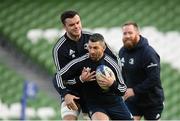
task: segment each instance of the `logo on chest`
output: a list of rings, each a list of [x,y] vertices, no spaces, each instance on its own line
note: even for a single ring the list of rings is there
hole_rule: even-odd
[[[125,62],[128,61],[128,62],[130,65],[134,65],[134,58],[130,58],[129,60],[124,60],[126,59],[123,57],[122,56],[121,60],[122,65],[123,67]]]
[[[132,65],[134,65],[134,58],[130,58],[129,60],[129,64]]]
[[[75,58],[76,56],[75,55],[75,51],[71,49],[69,51],[69,56],[72,56],[70,57]]]
[[[84,45],[84,49],[88,50],[88,43],[85,43]]]

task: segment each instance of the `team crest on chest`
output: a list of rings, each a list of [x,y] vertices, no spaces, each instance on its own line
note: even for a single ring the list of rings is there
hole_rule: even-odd
[[[88,43],[85,43],[84,45],[84,49],[86,49],[87,51],[88,47]]]
[[[130,58],[129,60],[129,64],[133,65],[134,63],[134,58]]]
[[[75,58],[76,56],[75,55],[75,51],[71,49],[69,51],[69,56],[72,56],[70,57]]]

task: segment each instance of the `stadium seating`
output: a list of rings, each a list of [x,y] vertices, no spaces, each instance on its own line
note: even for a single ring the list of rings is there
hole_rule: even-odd
[[[49,36],[49,32],[45,31],[53,28],[54,29],[62,29],[62,25],[61,25],[59,20],[59,16],[62,11],[70,9],[74,9],[79,11],[82,18],[83,27],[94,30],[94,28],[108,28],[117,27],[121,26],[124,22],[130,20],[137,21],[139,25],[143,28],[149,26],[145,34],[146,35],[154,40],[153,44],[158,48],[163,47],[167,47],[165,48],[157,50],[161,53],[163,53],[161,57],[162,62],[162,74],[161,74],[163,86],[165,90],[165,95],[166,99],[165,104],[165,109],[163,114],[162,119],[176,119],[180,118],[180,115],[178,107],[180,104],[177,100],[179,100],[178,96],[179,87],[178,89],[179,81],[179,71],[178,69],[180,64],[179,55],[180,50],[179,47],[179,43],[173,43],[174,41],[179,39],[180,25],[179,27],[180,16],[178,16],[180,13],[180,0],[165,0],[143,0],[145,1],[139,0],[134,1],[128,0],[116,0],[112,1],[106,0],[90,0],[92,1],[84,0],[80,0],[76,1],[72,0],[64,1],[66,0],[51,0],[53,1],[41,0],[32,1],[26,0],[20,0],[16,1],[8,0],[3,0],[0,5],[0,33],[7,38],[9,43],[10,43],[20,52],[24,54],[35,63],[40,65],[44,69],[48,71],[51,76],[54,73],[55,69],[53,62],[51,51],[55,42],[45,38]],[[11,85],[17,83],[18,91],[22,90],[22,83],[18,83],[18,79],[22,80],[20,76],[10,77],[8,73],[2,71],[2,78],[8,79]],[[13,90],[7,91],[8,95],[4,95],[2,92],[1,98],[8,99],[7,104],[11,103],[18,100],[21,95],[17,94],[19,96],[14,96],[12,100],[9,95],[13,95]],[[36,42],[32,42],[32,38],[29,38],[30,35],[28,35],[29,31],[33,30],[35,29],[41,30],[39,32],[39,34],[37,30],[31,37],[35,37],[33,38],[39,37]],[[3,92],[7,87],[7,83],[2,83],[0,86],[0,91]],[[115,32],[110,30],[107,34],[111,33],[110,35],[116,38],[120,38],[120,34],[111,34]],[[164,58],[170,61],[175,60],[172,64],[168,64],[164,62]],[[169,35],[168,31],[173,31],[173,35]],[[40,104],[33,103],[36,108]],[[159,33],[158,34],[158,30],[163,32],[166,34]],[[56,36],[58,37],[64,33],[60,33]],[[104,29],[98,29],[103,33]],[[167,39],[170,41],[162,41]],[[43,104],[47,104],[45,102],[42,101]],[[151,28],[153,26],[157,29]],[[179,32],[175,34],[174,32]]]
[[[1,30],[3,34],[9,38],[9,40],[13,42],[17,48],[20,48],[24,53],[29,54],[30,51],[32,51],[32,58],[38,63],[43,65],[49,71],[49,66],[45,63],[52,63],[50,69],[52,74],[54,70],[53,63],[51,59],[46,62],[42,58],[42,60],[37,58],[41,54],[45,55],[47,53],[43,51],[42,52],[36,51],[33,47],[32,43],[28,41],[27,34],[28,30],[37,29],[60,28],[59,22],[59,13],[63,10],[70,8],[79,10],[83,20],[85,27],[95,28],[93,27],[110,27],[117,26],[121,25],[124,21],[129,20],[133,20],[137,21],[144,26],[152,24],[158,27],[163,30],[173,30],[173,24],[164,24],[169,22],[168,19],[174,17],[174,12],[178,12],[178,1],[172,2],[168,0],[166,4],[162,0],[154,1],[156,0],[151,1],[152,5],[150,5],[149,1],[141,1],[139,0],[135,3],[128,1],[116,0],[118,1],[110,2],[105,0],[97,2],[80,1],[76,3],[75,1],[70,0],[69,3],[56,1],[50,2],[47,1],[43,2],[39,0],[35,2],[30,2],[26,0],[25,1],[13,2],[13,4],[8,0],[7,2],[3,2],[0,9],[4,11],[0,16],[1,19],[3,20],[1,26],[2,30]],[[166,8],[170,9],[174,7],[171,12],[167,11],[169,16],[164,16],[163,15],[164,19],[159,19],[158,16],[166,14]],[[92,14],[86,14],[92,11],[96,9],[94,8],[99,8],[100,4],[102,9],[98,9]],[[52,48],[52,45],[48,45],[47,41],[43,43],[47,47]],[[146,9],[140,11],[141,6],[145,6]],[[48,59],[52,57],[51,55],[47,55]],[[162,3],[164,6],[160,8],[159,7]],[[158,9],[160,10],[155,12],[152,11]],[[35,51],[39,54],[35,54],[34,52]],[[7,18],[5,21],[3,18]],[[178,21],[176,18],[174,21]],[[177,26],[174,27],[178,29]],[[41,5],[41,7],[37,6]],[[42,46],[42,50],[44,49]],[[88,6],[85,5],[88,4]],[[9,7],[4,7],[7,6]],[[47,50],[50,51],[52,50]]]
[[[18,119],[20,118],[21,110],[21,102],[23,91],[23,86],[25,79],[24,80],[22,76],[17,75],[15,71],[11,70],[4,65],[5,64],[0,63],[0,71],[1,75],[0,82],[0,98],[1,112],[0,119]],[[27,99],[27,118],[30,119],[42,119],[42,115],[35,115],[36,111],[39,114],[43,113],[42,111],[43,107],[45,110],[43,110],[49,112],[49,114],[46,114],[45,119],[58,119],[59,115],[58,107],[56,101],[55,103],[55,98],[54,100],[47,97],[47,95],[40,90],[39,91],[35,99]]]

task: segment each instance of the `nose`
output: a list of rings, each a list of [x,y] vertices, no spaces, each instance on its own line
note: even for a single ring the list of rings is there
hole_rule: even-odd
[[[124,38],[129,38],[131,36],[128,34],[124,34]]]
[[[91,49],[89,50],[90,54],[91,54],[95,53],[94,49]]]
[[[80,26],[77,24],[75,24],[75,28],[78,28]]]

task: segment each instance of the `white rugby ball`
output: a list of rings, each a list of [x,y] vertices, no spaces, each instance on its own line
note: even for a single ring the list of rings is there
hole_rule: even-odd
[[[107,66],[105,65],[99,65],[96,69],[96,79],[98,83],[100,79],[101,81],[103,79],[102,76],[103,75],[105,75],[107,77],[113,77],[114,80],[116,80],[116,78],[113,71]],[[109,89],[109,87],[101,86],[99,85],[102,89],[107,90]]]

